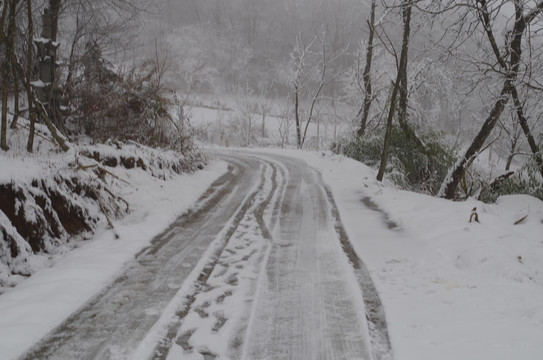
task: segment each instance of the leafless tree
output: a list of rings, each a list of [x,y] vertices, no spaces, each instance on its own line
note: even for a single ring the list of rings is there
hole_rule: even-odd
[[[306,45],[301,36],[298,36],[295,47],[292,53],[293,67],[289,77],[293,88],[294,100],[294,109],[297,144],[298,148],[302,148],[306,139],[308,128],[313,119],[317,104],[320,99],[321,93],[325,87],[340,76],[343,72],[343,68],[334,69],[333,64],[339,60],[347,50],[346,48],[335,49],[331,53],[328,51],[327,36],[327,32],[325,29],[320,36],[315,36],[311,42]],[[319,48],[316,52],[314,48],[315,44],[319,44]],[[303,120],[303,108],[306,109],[306,115]],[[303,105],[307,102],[307,106]]]
[[[403,33],[401,53],[399,59],[396,56],[397,66],[397,75],[393,85],[393,89],[390,101],[390,105],[387,118],[386,129],[379,169],[377,176],[378,181],[382,182],[387,163],[392,127],[393,118],[396,110],[396,97],[400,96],[399,106],[400,114],[400,124],[404,123],[403,128],[409,127],[405,118],[407,113],[407,67],[409,44],[410,30],[412,10],[412,5],[410,0],[404,0],[401,8],[403,23]]]
[[[356,117],[360,126],[357,132],[358,136],[363,136],[366,130],[367,122],[371,105],[373,99],[372,82],[371,78],[372,72],[372,65],[374,49],[375,23],[376,0],[371,0],[370,18],[367,21],[369,32],[366,53],[366,57],[363,75],[364,99],[363,104]]]
[[[468,11],[473,11],[477,19],[477,25],[485,34],[492,53],[495,58],[495,65],[491,67],[502,76],[503,82],[500,93],[479,131],[469,146],[450,170],[448,175],[441,187],[439,195],[449,199],[454,199],[459,182],[462,178],[466,168],[480,152],[499,119],[510,98],[512,98],[519,122],[526,136],[531,149],[543,175],[543,163],[540,152],[531,133],[518,93],[519,75],[523,61],[523,48],[527,46],[532,51],[530,39],[531,33],[528,32],[528,39],[523,39],[533,22],[538,18],[543,11],[543,1],[528,4],[521,0],[505,1],[495,1],[477,0],[473,6],[469,5]],[[511,3],[515,10],[512,20],[512,28],[505,32],[504,47],[500,49],[495,33],[493,21],[506,3]]]

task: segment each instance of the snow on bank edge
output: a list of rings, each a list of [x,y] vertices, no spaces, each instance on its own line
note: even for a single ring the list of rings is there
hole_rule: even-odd
[[[191,174],[183,174],[166,181],[160,180],[140,171],[131,172],[130,181],[133,191],[122,195],[129,202],[132,211],[130,215],[115,224],[115,230],[121,239],[115,239],[113,231],[105,231],[96,234],[95,238],[69,254],[50,268],[41,271],[0,296],[0,359],[12,359],[19,356],[81,306],[119,273],[127,261],[131,260],[136,253],[149,244],[153,237],[158,234],[193,204],[218,177],[226,172],[227,168],[225,162],[213,161],[204,170]]]

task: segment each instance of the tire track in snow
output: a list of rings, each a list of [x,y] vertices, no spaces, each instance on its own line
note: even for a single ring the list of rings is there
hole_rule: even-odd
[[[326,195],[334,225],[343,249],[355,273],[359,285],[362,290],[368,324],[373,357],[376,360],[393,360],[393,355],[384,310],[379,296],[369,272],[365,265],[356,253],[350,241],[346,231],[341,221],[340,215],[331,190],[327,185],[324,189]],[[389,224],[389,230],[398,227]]]
[[[98,294],[26,354],[21,359],[131,359],[131,354],[152,327],[170,300],[178,291],[185,279],[191,272],[230,216],[246,196],[245,186],[249,188],[254,185],[254,162],[247,159],[230,158],[229,172],[217,180],[201,198],[193,209],[177,220],[164,232],[153,239],[151,246],[144,250],[132,261],[128,263],[124,271]]]
[[[256,291],[256,281],[262,263],[266,255],[271,238],[271,234],[264,219],[264,213],[268,210],[272,227],[278,216],[277,205],[279,201],[278,191],[284,184],[284,170],[272,162],[257,158],[261,164],[261,178],[256,190],[249,195],[237,211],[216,249],[193,286],[191,293],[185,295],[184,306],[176,312],[176,318],[169,324],[167,333],[160,341],[151,359],[167,359],[170,353],[199,354],[206,359],[212,359],[227,352],[236,353],[242,344],[248,318],[246,309],[251,307],[251,294]],[[270,205],[276,203],[270,211]],[[278,178],[282,179],[278,185]]]
[[[341,247],[330,216],[321,178],[315,171],[298,161],[278,156],[269,156],[284,163],[288,167],[289,177],[281,207],[281,214],[276,234],[262,276],[244,348],[242,359],[343,359],[371,359],[361,292],[353,290],[351,284],[355,282],[352,270]],[[353,281],[347,280],[351,274]]]

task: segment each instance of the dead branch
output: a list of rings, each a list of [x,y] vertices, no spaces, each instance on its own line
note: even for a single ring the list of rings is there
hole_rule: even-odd
[[[51,139],[40,133],[36,132],[35,131],[35,135],[39,136],[40,137],[50,143],[55,146],[58,146],[58,144],[56,143]],[[21,124],[22,123],[17,123],[16,125],[25,129],[26,130],[31,131],[31,129],[30,128],[26,126]]]
[[[129,203],[123,198],[117,195],[116,195],[111,191],[108,188],[104,187],[104,190],[112,196],[117,199],[125,203],[126,207],[126,212],[129,213],[130,211]]]
[[[92,164],[94,165],[88,165],[84,166],[80,165],[76,168],[76,171],[83,170],[83,171],[85,170],[89,170],[87,169],[93,168],[99,166],[96,164]]]
[[[528,217],[528,215],[526,215],[515,222],[514,225],[518,225],[523,224],[525,223]]]
[[[123,182],[129,185],[131,185],[131,183],[119,177],[111,172],[100,166],[96,165],[98,170],[104,173],[106,173],[118,180]]]
[[[115,228],[111,220],[108,215],[106,210],[101,200],[99,195],[94,186],[91,185],[91,188],[93,192],[97,199],[100,209],[104,215],[107,221],[110,228],[114,230]],[[119,238],[119,235],[115,232],[114,232],[117,239]]]

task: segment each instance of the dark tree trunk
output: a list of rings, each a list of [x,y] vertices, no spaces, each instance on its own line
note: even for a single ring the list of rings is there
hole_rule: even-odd
[[[398,72],[399,90],[398,118],[400,127],[407,135],[411,132],[407,122],[408,112],[408,88],[407,75],[408,53],[409,48],[410,26],[411,16],[412,10],[410,5],[407,5],[407,1],[405,1],[402,15],[404,20],[404,28],[401,52]]]
[[[522,52],[522,38],[527,26],[543,12],[543,1],[539,1],[534,9],[525,15],[523,2],[515,1],[515,21],[512,32],[508,32],[506,44],[508,45],[509,65],[499,51],[492,28],[486,0],[478,0],[478,15],[483,25],[491,46],[500,66],[506,74],[503,88],[500,97],[496,102],[484,124],[463,157],[456,163],[443,183],[438,195],[452,200],[456,194],[456,190],[470,159],[477,156],[500,116],[510,96],[512,96],[520,124],[527,137],[531,135],[519,98],[516,85]],[[543,175],[541,156],[534,141],[530,146],[535,155]]]
[[[499,97],[476,137],[475,137],[470,146],[462,157],[454,166],[445,180],[439,192],[439,195],[448,199],[454,199],[458,185],[464,174],[466,165],[471,162],[472,158],[477,156],[501,115],[509,99],[510,85],[509,81],[506,81]]]
[[[302,147],[302,141],[300,117],[299,110],[300,112],[299,105],[299,90],[297,86],[295,88],[295,121],[296,129],[297,143],[297,147],[300,148]]]
[[[392,131],[392,124],[395,111],[396,104],[396,100],[399,90],[399,83],[398,78],[394,84],[393,91],[391,97],[390,106],[388,115],[387,120],[386,129],[383,147],[377,178],[378,182],[383,180],[386,166],[387,162],[388,154],[390,143],[390,139]]]
[[[35,115],[33,111],[33,95],[31,85],[30,85],[32,73],[33,47],[33,29],[32,6],[32,0],[27,0],[27,9],[28,31],[28,42],[27,57],[26,80],[25,85],[27,94],[28,110],[30,124],[30,128],[29,135],[27,143],[27,152],[33,152],[33,148],[35,131]]]
[[[48,6],[43,10],[42,19],[42,27],[41,40],[36,42],[38,51],[40,79],[43,87],[36,89],[38,98],[45,108],[49,118],[58,128],[59,126],[59,120],[55,115],[55,96],[54,92],[57,52],[58,45],[56,41],[58,29],[58,22],[61,0],[49,0]]]
[[[20,109],[19,102],[19,83],[17,73],[17,64],[16,66],[17,60],[15,54],[12,54],[12,60],[11,65],[12,63],[13,85],[15,90],[14,93],[14,113],[13,118],[11,124],[11,129],[16,129],[19,116]]]
[[[517,88],[513,87],[511,92],[513,99],[515,108],[520,125],[527,139],[529,146],[531,150],[534,155],[535,160],[541,174],[543,177],[543,161],[541,151],[536,143],[532,133],[528,124],[528,121],[524,114],[523,108],[518,95]]]
[[[37,88],[36,91],[38,97],[39,103],[35,103],[37,112],[39,113],[55,140],[65,152],[69,149],[63,138],[58,135],[57,127],[64,128],[60,120],[56,106],[57,105],[56,96],[53,90],[54,88],[56,65],[56,56],[58,45],[56,41],[58,29],[58,19],[60,10],[61,0],[49,0],[49,6],[45,8],[42,17],[42,41],[35,41],[37,48],[40,61],[40,77],[43,87]]]
[[[7,34],[2,36],[0,46],[2,50],[3,59],[2,60],[2,110],[1,117],[0,140],[0,148],[5,151],[8,151],[7,138],[7,106],[9,87],[10,75],[10,69],[12,69],[12,63],[14,52],[14,43],[16,28],[16,9],[18,0],[11,0],[6,4],[5,2],[2,17],[1,25],[5,25],[5,12],[7,7],[9,7],[9,14],[7,15],[8,25]],[[0,30],[4,33],[4,29],[3,26]]]
[[[396,108],[396,99],[401,92],[402,78],[406,77],[407,71],[408,49],[409,45],[410,27],[412,5],[409,2],[409,0],[405,0],[402,9],[402,16],[404,24],[404,28],[401,53],[398,68],[397,75],[391,98],[389,111],[387,119],[387,123],[383,148],[377,179],[379,181],[383,180],[385,170],[387,162],[390,140],[392,129],[392,123]],[[407,107],[407,94],[405,94],[405,103],[401,104],[401,93],[400,95],[400,106],[404,106]],[[405,107],[403,111],[407,111]]]
[[[416,146],[418,150],[424,152],[425,148],[423,143],[413,129],[409,124],[408,107],[408,84],[407,71],[409,47],[410,30],[410,26],[412,9],[412,5],[406,6],[405,10],[404,8],[405,27],[402,47],[400,59],[399,79],[400,83],[399,92],[398,119],[400,127],[406,139]]]
[[[366,57],[366,61],[364,69],[363,78],[365,92],[363,105],[356,118],[360,117],[360,127],[356,134],[359,136],[363,136],[365,132],[371,106],[373,95],[372,91],[371,70],[373,54],[375,25],[375,14],[376,4],[375,0],[372,0],[370,18],[368,22],[369,33]]]

